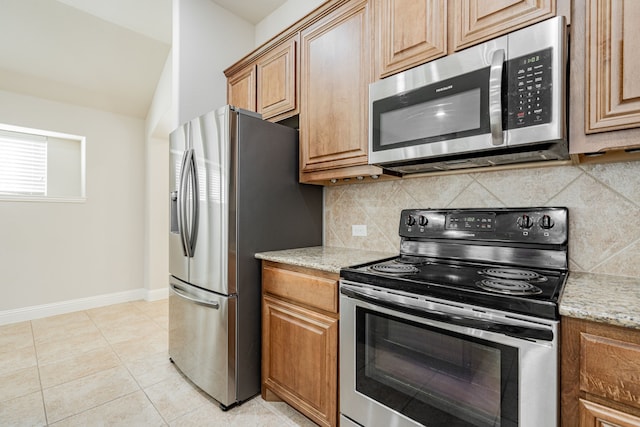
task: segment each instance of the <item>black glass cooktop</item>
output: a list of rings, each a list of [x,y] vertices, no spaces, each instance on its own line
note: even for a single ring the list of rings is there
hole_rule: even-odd
[[[439,298],[452,301],[552,319],[559,319],[557,301],[566,277],[566,272],[553,270],[533,269],[518,266],[489,264],[440,259],[417,256],[400,256],[387,259],[341,269],[341,278],[359,283]]]

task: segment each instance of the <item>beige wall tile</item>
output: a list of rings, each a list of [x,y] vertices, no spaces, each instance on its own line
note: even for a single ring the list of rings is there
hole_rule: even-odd
[[[622,218],[638,218],[640,214],[640,208],[589,175],[583,174],[549,202],[553,205],[569,207],[569,216],[570,238],[569,245],[570,257],[576,264],[589,271],[602,262],[621,251],[640,237],[640,223],[633,221],[626,221]]]
[[[640,226],[631,221],[640,215],[640,162],[627,162],[596,165],[547,167],[504,171],[471,172],[454,175],[430,176],[385,182],[329,187],[325,187],[325,244],[330,246],[360,248],[396,252],[399,248],[398,225],[400,210],[408,208],[429,208],[565,206],[569,209],[570,223],[570,270],[592,271],[636,277],[640,277],[639,267],[636,267],[640,242]],[[351,236],[351,227],[355,224],[367,224],[370,236],[355,238]]]

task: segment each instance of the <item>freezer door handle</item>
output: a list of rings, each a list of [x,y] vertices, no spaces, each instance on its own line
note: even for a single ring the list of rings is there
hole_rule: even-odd
[[[178,296],[192,302],[209,307],[215,309],[219,309],[220,307],[219,303],[215,301],[205,300],[195,297],[190,294],[185,290],[178,286],[172,283],[171,286],[172,291]]]

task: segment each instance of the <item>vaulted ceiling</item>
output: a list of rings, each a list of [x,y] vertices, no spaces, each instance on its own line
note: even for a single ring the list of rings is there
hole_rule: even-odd
[[[171,48],[171,32],[172,0],[1,0],[0,5],[0,89],[110,111],[142,118],[146,116],[159,78]],[[214,0],[218,4],[255,25],[287,0]]]

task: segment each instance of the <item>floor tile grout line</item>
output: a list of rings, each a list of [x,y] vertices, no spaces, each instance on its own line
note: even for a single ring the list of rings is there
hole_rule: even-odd
[[[101,327],[97,323],[96,326],[107,342],[109,346],[116,356],[120,362],[122,366],[132,378],[156,412],[165,424],[169,425],[169,421],[166,419],[150,397],[144,387],[143,387],[122,358],[122,356],[113,348],[113,344],[111,342],[104,334]],[[138,307],[135,308],[142,312]],[[145,312],[145,316],[149,317]],[[93,320],[95,325],[95,321],[89,316]]]
[[[132,380],[136,387],[131,391],[122,395],[97,404],[92,404],[91,408],[86,408],[79,412],[66,416],[60,420],[56,420],[54,424],[82,414],[121,399],[125,399],[141,390],[144,394],[147,402],[153,409],[161,422],[169,426],[186,416],[209,406],[218,404],[180,373],[181,379],[195,389],[199,393],[208,400],[193,408],[169,421],[158,409],[141,383],[142,377],[136,378],[132,370],[134,365],[130,366],[122,355],[115,351],[114,346],[106,337],[104,333],[104,329],[97,324],[91,316],[88,316],[93,324],[99,332],[101,337],[106,341],[106,345],[99,348],[109,349],[117,358],[113,361],[117,364],[107,369],[124,369]],[[35,334],[33,325],[30,321],[29,328],[31,339],[31,343],[35,356],[35,360],[38,377],[38,381],[40,396],[40,401],[44,415],[44,421],[46,426],[51,425],[50,414],[47,414],[44,397],[44,389],[40,372],[41,362],[35,344]],[[285,425],[289,427],[301,425],[294,420],[293,414],[288,415],[286,412],[279,411],[278,408],[269,406],[256,395],[257,403],[261,408],[269,410],[267,412],[277,418],[280,425]],[[99,371],[76,378],[73,381],[101,372],[106,370],[101,368]],[[241,411],[231,417],[246,415]],[[59,386],[65,384],[70,381],[66,381],[51,387]],[[132,306],[139,310],[145,312],[139,306]],[[149,356],[139,357],[141,361]],[[148,386],[148,387],[157,384],[163,380]],[[162,353],[167,353],[165,348]],[[84,350],[81,354],[88,353]],[[170,380],[168,376],[165,380]],[[61,360],[67,360],[66,357]]]
[[[29,326],[31,333],[32,342],[35,360],[38,378],[39,389],[41,401],[42,409],[44,417],[45,425],[49,427],[49,423],[48,416],[44,396],[44,388],[42,382],[42,378],[40,370],[40,362],[38,356],[38,349],[36,345],[35,338],[35,334],[33,328],[33,323],[31,319],[29,322]]]
[[[86,314],[89,319],[99,332],[104,339],[110,349],[119,361],[119,364],[115,367],[120,367],[124,368],[134,381],[138,387],[138,391],[142,391],[142,388],[138,382],[128,369],[119,355],[112,346],[112,344],[104,334],[102,328],[97,324],[92,316],[87,312],[90,310],[80,310],[77,312],[82,312]],[[55,421],[56,423],[61,421],[83,413],[89,410],[96,408],[133,393],[136,391],[123,395],[109,401],[103,402],[98,405],[93,406],[82,411],[71,415],[60,420]],[[64,384],[94,375],[97,374],[96,373],[115,368],[113,367],[107,369],[91,373],[57,385],[48,388],[60,386]],[[41,383],[41,391],[43,400],[43,404],[45,412],[45,417],[47,422],[47,426],[49,425],[45,402],[44,404],[44,389]],[[116,306],[120,304],[112,304]],[[83,354],[88,352],[82,352]],[[97,349],[93,349],[92,351]]]

